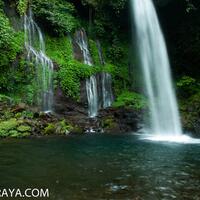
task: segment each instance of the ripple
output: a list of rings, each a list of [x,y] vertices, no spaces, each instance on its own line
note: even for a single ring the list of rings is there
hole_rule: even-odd
[[[105,185],[108,186],[109,186],[109,191],[114,192],[123,191],[121,190],[126,190],[130,187],[126,185],[116,185],[112,183],[108,184]]]

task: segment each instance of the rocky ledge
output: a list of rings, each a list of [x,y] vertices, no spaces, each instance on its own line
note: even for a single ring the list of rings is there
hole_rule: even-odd
[[[134,110],[130,108],[109,108],[104,110],[100,110],[98,117],[94,118],[88,118],[84,110],[77,106],[77,107],[66,108],[65,112],[61,114],[49,113],[38,112],[37,109],[28,106],[24,104],[12,105],[7,102],[0,102],[0,137],[21,137],[36,136],[59,135],[80,134],[105,132],[106,133],[123,133],[133,131],[137,131],[139,128],[139,123],[141,119],[141,112]]]

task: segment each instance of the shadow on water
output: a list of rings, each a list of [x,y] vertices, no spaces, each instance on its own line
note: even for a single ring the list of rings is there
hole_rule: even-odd
[[[129,134],[127,135],[96,135],[80,136],[61,138],[43,138],[37,139],[9,140],[4,140],[0,141],[0,185],[5,188],[25,188],[29,187],[44,188],[49,188],[50,192],[50,199],[79,200],[84,200],[117,199],[121,200],[130,199],[160,200],[161,199],[183,199],[192,200],[200,199],[200,172],[199,168],[200,162],[200,146],[197,144],[192,144],[160,143],[152,141],[140,140],[135,136]]]

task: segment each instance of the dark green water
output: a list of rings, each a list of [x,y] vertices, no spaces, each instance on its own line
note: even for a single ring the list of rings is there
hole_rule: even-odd
[[[50,192],[50,199],[63,200],[105,200],[109,199],[130,200],[139,199],[152,200],[166,200],[170,199],[187,200],[200,200],[200,145],[196,144],[186,144],[162,143],[138,140],[137,136],[126,135],[124,136],[89,135],[87,136],[81,136],[65,138],[48,138],[34,139],[12,140],[4,140],[0,141],[0,186],[4,188],[23,188],[36,187],[49,188]]]

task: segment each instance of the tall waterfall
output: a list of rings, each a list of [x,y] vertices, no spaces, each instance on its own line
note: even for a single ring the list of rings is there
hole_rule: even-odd
[[[151,0],[131,0],[132,6],[132,11],[134,16],[138,46],[139,54],[143,72],[147,94],[149,99],[149,103],[151,116],[151,133],[166,136],[176,136],[181,135],[182,131],[179,115],[177,103],[175,95],[173,88],[171,76],[170,71],[170,66],[165,42],[163,34],[161,30],[155,8]]]
[[[45,51],[45,44],[42,32],[36,22],[34,21],[33,16],[31,9],[30,8],[27,15],[25,15],[24,20],[25,42],[25,47],[27,51],[27,60],[35,65],[36,69],[37,80],[38,94],[38,102],[39,106],[41,106],[42,111],[48,112],[52,111],[53,99],[53,62],[46,56]]]
[[[98,98],[97,85],[97,81],[95,75],[90,76],[86,81],[86,88],[88,104],[88,111],[89,117],[96,117],[98,113]],[[81,30],[77,32],[77,41],[76,41],[80,48],[83,54],[84,62],[86,64],[92,66],[92,59],[89,51],[88,44],[88,40],[86,36],[86,34],[84,30]]]
[[[102,105],[100,105],[104,108],[110,107],[112,104],[114,99],[112,89],[112,78],[110,74],[106,72],[102,72],[101,75],[101,83],[102,101]],[[101,65],[105,65],[105,61],[103,55],[101,45],[99,41],[97,41],[97,46],[99,57],[99,58]]]

